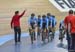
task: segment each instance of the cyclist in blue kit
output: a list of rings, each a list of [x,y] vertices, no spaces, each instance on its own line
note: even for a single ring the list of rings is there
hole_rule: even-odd
[[[52,31],[51,30],[51,14],[49,13],[47,13],[47,18],[46,16],[47,20],[47,27],[48,25],[47,30],[47,35],[48,41],[49,43],[49,38]]]
[[[52,25],[52,30],[53,38],[54,40],[55,32],[57,21],[54,15],[52,15],[52,22],[50,23],[52,23],[51,27]]]
[[[37,37],[40,36],[41,30],[41,22],[42,20],[41,15],[38,15],[37,24]]]
[[[31,38],[31,42],[33,45],[33,40],[36,40],[36,32],[35,31],[37,23],[37,20],[34,13],[32,13],[30,18],[28,22],[29,22],[29,31]]]
[[[47,19],[45,14],[44,16],[43,14],[41,23],[42,35],[42,41],[44,41],[46,37],[47,34],[46,33],[48,27],[47,22],[48,24]]]

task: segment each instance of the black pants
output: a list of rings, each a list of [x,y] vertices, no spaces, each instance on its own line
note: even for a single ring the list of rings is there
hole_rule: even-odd
[[[67,39],[66,37],[68,46],[68,52],[70,52],[71,48],[71,37],[69,36],[70,34],[69,35],[68,30],[66,30],[66,35]]]
[[[72,40],[71,51],[71,52],[75,52],[75,33],[73,33],[71,34]]]
[[[20,42],[21,36],[21,28],[19,27],[14,27],[14,31],[15,37],[15,42]]]

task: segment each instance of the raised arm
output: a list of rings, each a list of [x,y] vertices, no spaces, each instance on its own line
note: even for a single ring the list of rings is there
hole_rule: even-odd
[[[18,17],[21,17],[25,14],[26,10],[22,11],[24,12]]]

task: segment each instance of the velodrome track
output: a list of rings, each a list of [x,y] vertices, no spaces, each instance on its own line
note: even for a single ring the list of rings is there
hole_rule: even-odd
[[[40,14],[43,15],[41,14],[45,14],[49,12],[54,15],[56,16],[58,24],[57,25],[57,30],[58,28],[58,27],[60,20],[64,19],[64,17],[68,14],[64,12],[60,12],[55,6],[53,6],[52,2],[51,4],[49,0],[0,0],[0,36],[7,35],[8,34],[12,34],[13,33],[13,29],[12,31],[10,27],[10,22],[12,18],[12,16],[13,16],[15,11],[18,10],[20,11],[20,14],[23,10],[27,9],[26,13],[21,20],[21,24],[22,32],[28,32],[28,19],[31,13],[35,13],[36,15],[36,16]]]
[[[0,52],[61,52],[59,51],[63,52],[67,52],[67,46],[66,48],[67,44],[65,38],[64,41],[63,47],[59,45],[61,44],[60,43],[58,39],[59,34],[57,31],[56,34],[54,41],[46,44],[42,44],[41,41],[36,40],[38,41],[34,41],[36,42],[32,45],[31,45],[29,36],[28,31],[28,19],[31,13],[35,13],[36,15],[36,16],[40,14],[43,15],[41,14],[45,14],[49,12],[54,15],[56,16],[58,24],[57,25],[57,30],[58,28],[58,27],[60,20],[64,19],[64,17],[68,14],[64,12],[60,12],[57,8],[56,9],[54,5],[53,7],[53,4],[48,1],[50,0],[0,0]],[[10,26],[10,22],[12,18],[12,16],[13,16],[15,11],[18,10],[21,12],[26,9],[27,9],[26,13],[21,20],[22,35],[22,43],[17,45],[17,46],[14,45],[14,41],[12,40],[14,39],[13,30],[11,30]]]
[[[37,41],[35,41],[33,45],[31,44],[30,38],[28,33],[22,33],[22,40],[21,43],[16,45],[14,44],[13,36],[6,36],[6,39],[2,39],[0,38],[0,40],[3,40],[3,41],[0,41],[0,50],[1,52],[60,52],[61,51],[61,52],[67,52],[67,42],[66,42],[66,39],[64,39],[64,41],[62,45],[61,44],[58,38],[59,37],[59,32],[58,31],[55,33],[55,37],[53,41],[48,43],[47,42],[45,44],[41,42],[41,40],[40,39],[37,39]],[[8,39],[6,40],[6,39]],[[2,42],[2,44],[1,43]],[[4,37],[3,37],[4,38]]]

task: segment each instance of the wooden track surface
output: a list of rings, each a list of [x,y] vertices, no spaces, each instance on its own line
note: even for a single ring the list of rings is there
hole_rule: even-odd
[[[11,33],[13,33],[13,29],[12,31],[10,27],[10,22],[12,18],[12,16],[13,16],[15,11],[18,10],[21,12],[25,9],[27,9],[27,12],[26,13],[21,20],[21,24],[22,32],[28,32],[28,17],[29,17],[31,13],[35,13],[36,15],[36,16],[40,14],[43,15],[41,14],[45,14],[49,12],[54,15],[56,16],[58,22],[57,27],[58,27],[60,20],[64,19],[64,17],[65,17],[67,13],[62,13],[49,2],[49,0],[0,0],[0,36],[5,35]]]

